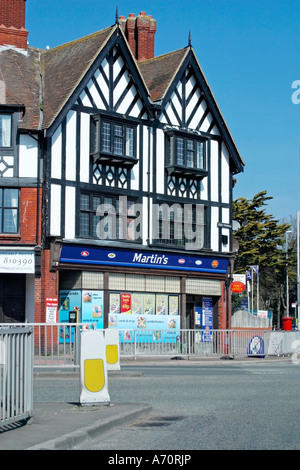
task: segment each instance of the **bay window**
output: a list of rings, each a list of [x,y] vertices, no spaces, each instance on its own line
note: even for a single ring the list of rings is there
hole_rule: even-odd
[[[91,153],[94,157],[95,161],[105,162],[106,161],[111,163],[115,162],[119,164],[128,165],[133,165],[137,162],[136,157],[136,124],[128,120],[114,119],[98,116],[93,116],[91,123]]]
[[[207,169],[207,153],[206,149],[207,145],[207,141],[201,137],[188,134],[189,133],[179,132],[173,130],[166,133],[166,167],[170,175],[171,174],[176,174],[184,176],[190,176],[196,178],[202,178],[208,174]]]

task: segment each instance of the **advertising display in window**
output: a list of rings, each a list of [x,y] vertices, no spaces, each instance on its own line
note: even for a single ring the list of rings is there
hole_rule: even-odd
[[[120,337],[122,342],[128,342],[133,341],[134,334],[142,336],[142,342],[175,342],[180,328],[179,299],[178,295],[143,293],[123,293],[111,293],[109,297],[109,313],[108,326],[111,328],[117,328],[122,331]]]
[[[83,290],[82,293],[82,316],[81,321],[84,323],[96,323],[98,328],[102,329],[104,325],[103,316],[103,291]]]
[[[203,334],[202,338],[203,342],[211,342],[212,340],[212,330],[213,308],[213,302],[211,297],[203,297],[202,302],[202,326]]]
[[[59,323],[70,323],[70,312],[76,312],[77,322],[80,317],[81,311],[81,290],[63,290],[59,292]],[[74,335],[75,329],[68,325],[69,326],[64,327],[60,327],[59,338],[60,343],[74,343]]]
[[[103,310],[103,291],[91,290],[61,290],[59,293],[59,323],[72,323],[76,318],[76,322],[89,323],[95,323],[98,329],[103,329],[104,325]],[[74,329],[70,324],[65,328],[61,327],[60,336],[60,342],[74,342]],[[71,314],[76,313],[75,317]]]

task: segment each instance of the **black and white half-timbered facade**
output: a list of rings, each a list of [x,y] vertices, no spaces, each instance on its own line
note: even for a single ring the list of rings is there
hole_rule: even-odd
[[[40,93],[41,98],[38,129],[39,155],[43,170],[41,245],[42,249],[41,302],[53,297],[58,297],[58,321],[68,321],[70,312],[76,311],[78,321],[96,322],[99,328],[115,327],[128,330],[138,328],[157,330],[187,328],[227,328],[230,324],[228,286],[234,256],[232,242],[232,199],[233,175],[243,171],[244,164],[211,91],[191,45],[158,57],[154,56],[155,19],[142,12],[137,16],[119,17],[113,26],[56,48],[39,51]],[[39,315],[46,321],[43,303]]]

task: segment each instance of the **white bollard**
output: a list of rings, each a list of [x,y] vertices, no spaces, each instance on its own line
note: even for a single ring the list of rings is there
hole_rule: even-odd
[[[105,353],[105,340],[103,331],[95,330],[83,330],[81,336],[81,347],[80,370],[80,404],[110,404],[110,398],[107,386],[108,382],[107,377],[107,371]]]
[[[105,329],[106,356],[107,371],[108,370],[120,370],[120,365],[119,344],[119,331],[111,328]]]

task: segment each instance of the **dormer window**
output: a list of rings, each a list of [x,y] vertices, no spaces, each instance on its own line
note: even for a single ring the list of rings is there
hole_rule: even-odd
[[[136,124],[131,122],[121,120],[109,119],[99,116],[93,116],[91,128],[91,153],[96,161],[104,163],[117,163],[126,166],[132,166],[137,163],[136,152]]]
[[[10,148],[12,145],[11,133],[12,129],[12,116],[8,114],[0,114],[0,147],[5,148]]]
[[[206,160],[206,151],[207,141],[200,137],[172,130],[166,133],[166,167],[168,171],[168,174],[176,174],[187,177],[191,177],[201,179],[208,174]]]

